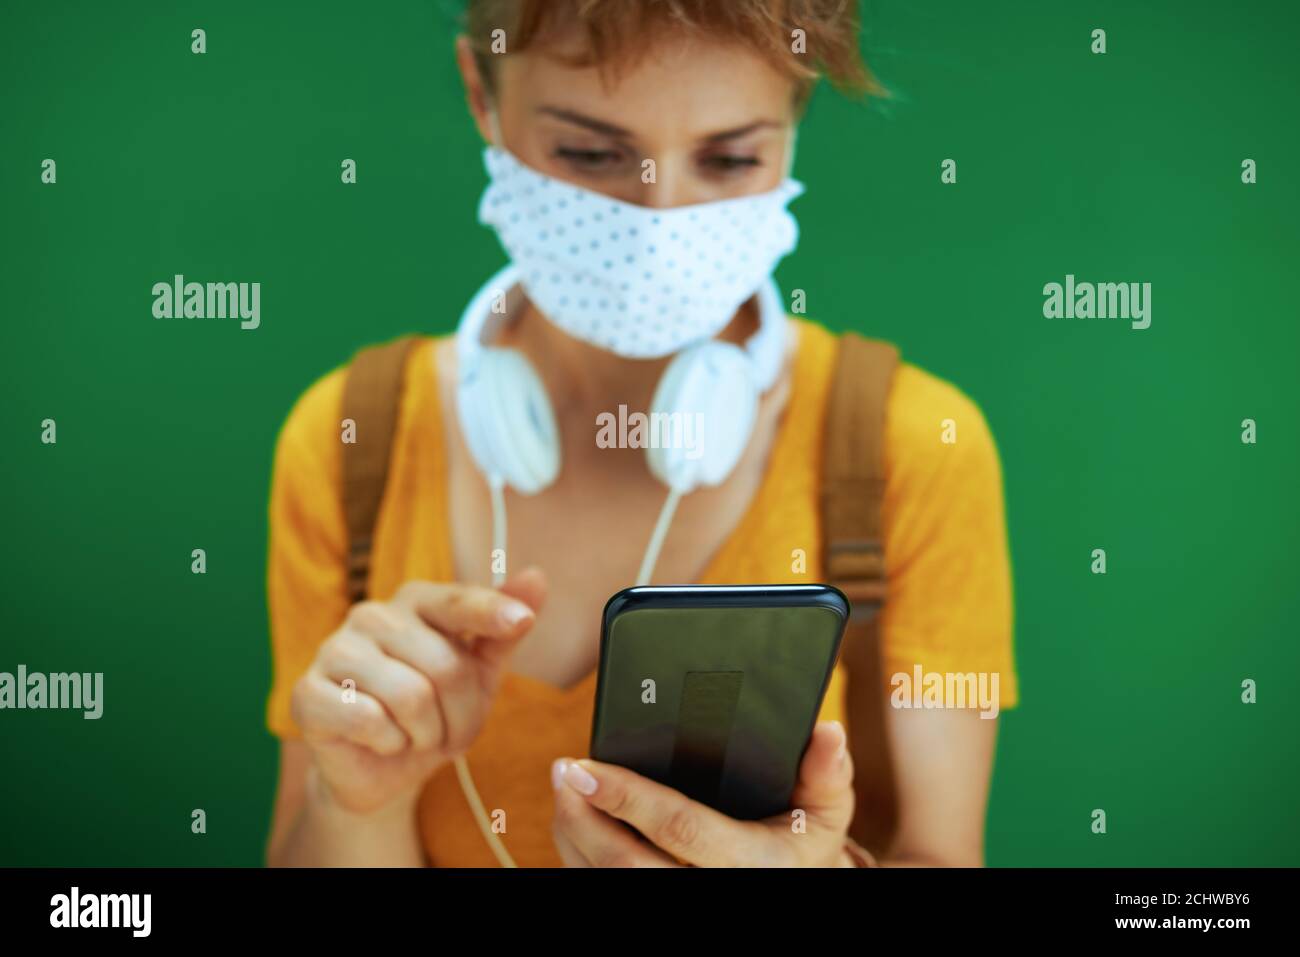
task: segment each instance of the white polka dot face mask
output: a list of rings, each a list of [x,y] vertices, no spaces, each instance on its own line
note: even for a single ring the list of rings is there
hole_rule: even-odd
[[[717,334],[771,274],[779,260],[795,248],[799,228],[786,206],[804,191],[801,183],[787,178],[775,191],[728,200],[662,209],[628,203],[543,175],[500,148],[489,146],[484,155],[490,181],[479,206],[479,220],[493,228],[518,271],[528,298],[549,320],[571,335],[627,358],[663,357]]]

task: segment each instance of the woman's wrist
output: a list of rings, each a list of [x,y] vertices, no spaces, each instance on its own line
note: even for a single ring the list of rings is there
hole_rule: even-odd
[[[358,811],[347,808],[337,801],[328,785],[313,768],[308,773],[307,800],[301,818],[302,829],[308,833],[316,866],[423,866],[425,862],[420,844],[416,807],[419,791],[415,789],[371,811]]]
[[[377,822],[410,820],[414,814],[422,788],[417,785],[395,795],[385,803],[372,809],[362,810],[352,808],[339,801],[330,785],[313,765],[307,773],[307,802],[311,809],[326,818],[355,823],[367,821]]]

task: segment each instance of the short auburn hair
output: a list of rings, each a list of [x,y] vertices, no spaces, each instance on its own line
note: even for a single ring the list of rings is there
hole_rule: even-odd
[[[581,53],[560,58],[573,66],[597,66],[610,78],[662,40],[693,35],[732,41],[754,50],[795,81],[799,100],[805,99],[817,77],[824,76],[846,93],[884,95],[859,52],[857,0],[468,0],[466,18],[469,40],[485,82],[492,90],[493,31],[504,31],[506,53],[522,51],[573,29],[584,40]]]

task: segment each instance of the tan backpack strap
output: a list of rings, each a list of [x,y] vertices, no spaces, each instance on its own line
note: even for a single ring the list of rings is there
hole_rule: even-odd
[[[885,486],[883,447],[886,404],[899,353],[893,346],[848,333],[841,336],[825,425],[821,495],[825,578],[847,595],[853,607],[840,654],[848,676],[846,705],[850,754],[854,760],[857,804],[849,835],[876,855],[885,855],[897,824],[897,798],[893,764],[889,751],[878,612],[886,597],[881,511]]]
[[[348,585],[350,598],[355,603],[365,599],[368,589],[372,538],[387,479],[391,451],[402,393],[406,360],[410,351],[419,342],[415,336],[408,336],[388,343],[365,348],[356,355],[348,370],[342,400],[342,418],[355,422],[354,442],[343,444],[342,491],[349,543],[348,564]]]

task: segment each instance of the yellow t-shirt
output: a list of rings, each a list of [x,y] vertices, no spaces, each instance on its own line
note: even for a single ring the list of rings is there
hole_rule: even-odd
[[[904,362],[898,367],[887,404],[884,451],[887,478],[882,517],[889,594],[880,627],[885,674],[982,672],[999,674],[1000,708],[1012,707],[1019,700],[1012,651],[1012,605],[1000,464],[992,437],[977,406],[954,387]],[[270,505],[269,599],[274,677],[267,707],[267,726],[280,738],[300,735],[290,713],[291,687],[347,613],[346,528],[341,502],[340,408],[346,369],[337,369],[304,392],[287,419],[277,445]],[[762,484],[740,523],[710,563],[699,583],[803,583],[821,580],[818,494],[823,422],[835,355],[835,336],[815,323],[800,321],[793,385]],[[595,671],[566,691],[517,674],[507,674],[486,724],[466,758],[486,807],[506,809],[505,844],[520,866],[559,866],[552,842],[550,763],[555,757],[587,755],[596,680]],[[435,339],[426,339],[409,355],[386,492],[374,537],[370,594],[385,600],[406,580],[450,581],[455,577],[446,521],[448,510],[443,419],[433,356]],[[438,866],[492,866],[496,863],[448,764],[430,778],[419,803],[420,831],[429,860]],[[837,667],[821,710],[822,719],[843,719],[844,677]],[[790,571],[795,548],[807,555],[807,573]],[[941,422],[955,422],[959,441],[943,442]]]

